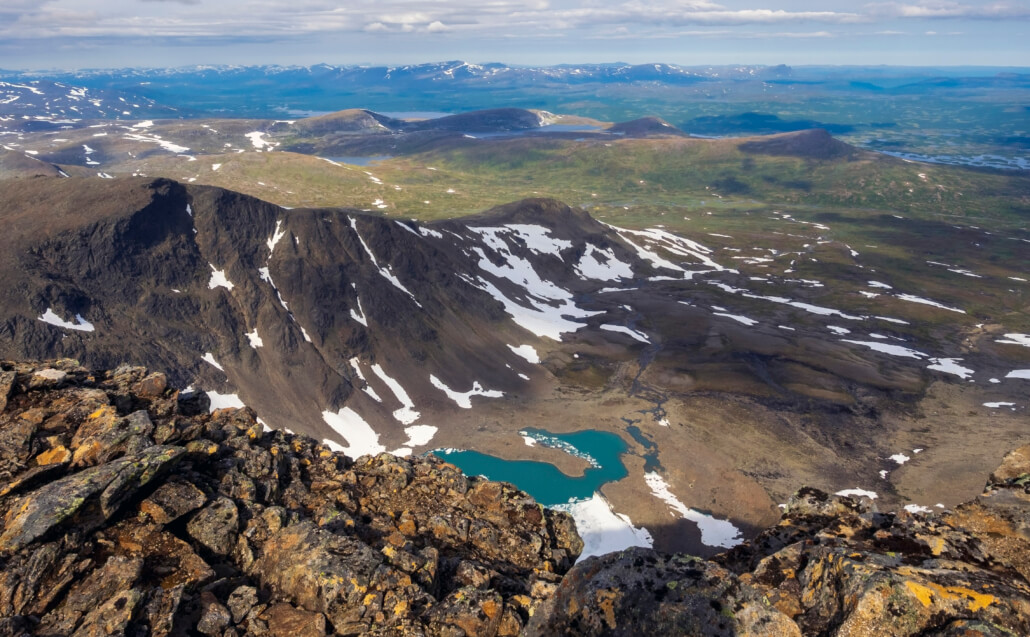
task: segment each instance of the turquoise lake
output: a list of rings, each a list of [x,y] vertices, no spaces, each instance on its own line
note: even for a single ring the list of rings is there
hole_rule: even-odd
[[[555,434],[539,429],[527,429],[520,432],[525,436],[534,439],[538,445],[556,448],[586,459],[591,463],[582,476],[572,477],[563,473],[552,464],[533,461],[512,461],[469,450],[438,450],[433,452],[441,458],[457,466],[469,475],[481,475],[493,480],[509,482],[531,495],[542,505],[549,506],[567,503],[569,500],[590,498],[602,484],[622,479],[629,473],[619,456],[627,450],[627,444],[617,435],[609,432],[590,430],[564,434]]]

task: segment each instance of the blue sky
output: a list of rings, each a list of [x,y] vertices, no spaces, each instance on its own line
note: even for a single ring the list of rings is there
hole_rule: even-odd
[[[772,0],[690,0],[602,2],[598,0],[353,0],[349,2],[317,0],[0,0],[0,68],[23,69],[146,66],[164,67],[197,64],[400,64],[456,59],[538,65],[585,62],[664,62],[686,65],[727,64],[849,64],[1030,66],[1030,1],[913,0],[891,2]]]

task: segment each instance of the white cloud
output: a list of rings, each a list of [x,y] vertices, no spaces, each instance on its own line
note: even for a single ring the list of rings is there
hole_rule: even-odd
[[[887,2],[866,5],[865,9],[873,16],[932,19],[937,18],[998,19],[1007,19],[1030,18],[1030,8],[1024,3],[1001,2],[985,4],[972,4],[949,1],[929,1],[913,3]]]

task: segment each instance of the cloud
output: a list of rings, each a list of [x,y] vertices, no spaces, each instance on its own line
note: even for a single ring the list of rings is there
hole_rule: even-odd
[[[902,18],[943,19],[954,18],[997,20],[1024,19],[1030,17],[1030,8],[1024,3],[1016,3],[1002,2],[983,5],[966,4],[952,1],[926,1],[915,3],[889,2],[870,4],[865,7],[871,16]]]

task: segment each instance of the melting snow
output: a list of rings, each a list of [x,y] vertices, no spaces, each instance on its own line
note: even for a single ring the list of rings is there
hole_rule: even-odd
[[[966,311],[956,308],[950,307],[934,301],[908,294],[899,294],[896,298],[906,301],[928,305],[953,312],[966,314]]]
[[[958,376],[964,380],[968,378],[976,372],[974,370],[957,365],[961,358],[934,358],[928,368],[929,369]]]
[[[553,507],[566,512],[572,516],[576,523],[577,530],[584,542],[584,548],[577,561],[593,556],[619,551],[636,546],[649,548],[653,546],[653,539],[645,528],[634,527],[629,517],[614,512],[605,498],[596,491],[591,498]]]
[[[740,532],[733,524],[726,520],[721,520],[686,507],[670,490],[667,482],[656,472],[645,473],[645,480],[654,495],[665,502],[684,519],[694,522],[698,527],[701,533],[701,540],[706,546],[730,548],[743,542]]]
[[[348,447],[336,447],[349,457],[355,459],[365,454],[373,455],[386,451],[385,447],[379,444],[379,436],[375,431],[362,417],[349,407],[345,407],[334,413],[327,410],[322,412],[322,416],[326,423],[337,433],[347,441]]]
[[[289,313],[289,309],[280,292],[275,285],[270,273],[270,269],[266,266],[258,269],[261,280],[268,282],[276,293],[278,299],[282,307]]]
[[[410,297],[418,307],[422,307],[415,297],[399,280],[392,272],[389,265],[385,268],[379,265],[377,259],[363,239],[357,228],[356,221],[353,217],[349,217],[350,224],[364,250],[380,274],[392,284]]]
[[[1030,380],[1030,369],[1023,369],[1019,370],[1014,370],[1010,372],[1006,375],[1006,378],[1025,379]]]
[[[878,342],[860,341],[843,339],[842,342],[860,345],[867,347],[875,351],[895,356],[918,359],[926,357],[926,354],[915,350],[895,345]]]
[[[631,267],[627,264],[616,259],[614,252],[610,249],[604,250],[597,248],[591,244],[587,244],[586,251],[575,268],[576,272],[583,278],[604,281],[612,281],[623,278],[631,278],[633,274]],[[603,262],[598,256],[603,257]]]
[[[877,499],[879,495],[875,492],[857,488],[838,491],[835,495],[841,496],[858,497],[866,497],[870,499]]]
[[[1019,345],[1027,347],[1030,347],[1030,335],[1017,333],[1008,333],[1004,335],[1006,339],[1000,340],[996,340],[997,343]]]
[[[536,364],[540,363],[540,359],[538,353],[532,345],[525,344],[518,347],[507,345],[514,353],[528,361],[529,363]]]
[[[238,409],[246,406],[237,394],[223,394],[213,391],[209,391],[205,392],[210,400],[209,412],[213,412],[219,409],[230,408],[234,408]]]
[[[725,312],[715,312],[714,314],[717,316],[721,316],[729,318],[734,320],[747,326],[752,326],[759,323],[759,321],[740,315],[736,315]]]
[[[427,425],[415,425],[405,428],[405,432],[408,436],[408,441],[403,444],[407,447],[415,447],[427,445],[432,439],[438,431],[438,427]]]
[[[916,513],[931,513],[932,509],[927,507],[916,504],[908,504],[903,507],[907,512],[915,514]]]
[[[902,465],[907,462],[912,458],[902,453],[897,453],[890,456],[889,455],[889,459],[895,462],[899,465]]]
[[[430,381],[434,386],[442,391],[461,408],[468,409],[472,408],[471,399],[472,396],[481,396],[489,398],[499,398],[503,396],[503,392],[496,390],[484,390],[479,382],[475,381],[471,390],[467,392],[457,392],[451,389],[434,375],[430,375]]]
[[[268,239],[266,243],[271,253],[273,252],[276,245],[279,241],[285,234],[285,230],[281,230],[281,220],[277,220],[275,229],[272,236]]]
[[[157,136],[158,135],[149,136],[134,134],[126,134],[123,138],[130,140],[139,142],[156,144],[165,150],[177,154],[182,154],[188,152],[190,148],[172,143]]]
[[[994,409],[1008,407],[1015,407],[1016,403],[1010,402],[984,402],[983,406]]]
[[[386,374],[379,363],[372,366],[373,372],[387,385],[402,405],[400,409],[394,410],[393,417],[403,424],[408,425],[412,424],[420,417],[420,413],[414,410],[414,404],[402,386],[395,380]]]
[[[259,149],[264,149],[265,147],[272,148],[277,144],[264,139],[265,132],[256,131],[245,134],[245,136],[249,138],[254,148]]]
[[[218,287],[224,287],[228,290],[232,290],[234,286],[227,278],[224,270],[217,270],[214,265],[209,263],[212,273],[209,283],[209,289],[214,289]]]
[[[646,344],[651,344],[651,342],[644,333],[625,326],[602,324],[599,329],[626,334],[636,340]]]
[[[37,320],[59,327],[78,331],[91,332],[95,331],[94,325],[83,318],[80,314],[76,314],[74,323],[62,319],[49,307]]]
[[[258,334],[256,326],[253,331],[245,334],[247,337],[252,348],[256,349],[263,346],[263,341]]]
[[[221,371],[225,371],[223,367],[217,362],[212,353],[207,352],[202,356],[202,360],[210,364]]]
[[[361,380],[363,385],[361,389],[374,400],[381,403],[382,400],[372,387],[369,385],[360,368],[359,360],[356,356],[349,361],[358,378]]]
[[[364,326],[368,328],[368,323],[362,308],[361,305],[360,296],[357,300],[358,309],[356,310],[353,308],[350,309],[350,315],[352,319]]]

